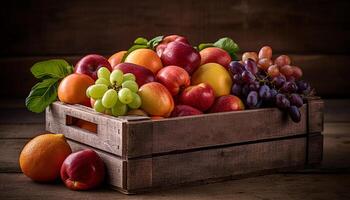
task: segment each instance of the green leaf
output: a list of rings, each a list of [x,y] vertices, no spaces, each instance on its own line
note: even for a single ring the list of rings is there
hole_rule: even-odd
[[[51,60],[43,61],[36,63],[31,67],[31,71],[34,76],[39,79],[52,78],[63,78],[73,72],[73,67],[69,65],[70,64],[66,61],[61,59],[53,59]]]
[[[33,86],[29,95],[26,99],[25,103],[27,108],[31,111],[37,113],[43,112],[47,106],[48,106],[57,99],[58,78],[50,78],[42,81]]]
[[[198,46],[198,50],[200,51],[206,48],[210,47],[214,47],[214,44],[212,43],[203,43]]]
[[[154,50],[155,47],[163,40],[163,36],[158,36],[150,40],[147,44],[148,48],[149,48],[153,50]]]
[[[146,45],[133,45],[124,55],[121,62],[124,62],[127,56],[133,51],[139,49],[144,49],[149,47]]]
[[[236,52],[240,51],[238,46],[231,38],[225,37],[224,37],[215,42],[214,45],[215,46],[224,50],[228,52],[233,60],[234,60],[235,57],[237,60]]]
[[[134,42],[134,45],[147,45],[148,41],[148,40],[142,37],[137,38]]]

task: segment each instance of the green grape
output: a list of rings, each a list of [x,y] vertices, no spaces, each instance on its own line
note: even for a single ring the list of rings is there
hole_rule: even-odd
[[[136,82],[131,80],[129,80],[122,83],[122,88],[127,88],[131,90],[131,91],[136,93],[137,92],[139,88]]]
[[[120,89],[118,93],[118,97],[121,103],[126,104],[128,104],[132,102],[133,101],[133,97],[132,92],[130,89],[126,88],[121,88],[123,89]]]
[[[114,89],[110,89],[103,95],[102,100],[102,105],[106,108],[111,108],[115,105],[118,100],[118,94]]]
[[[136,81],[136,78],[134,74],[130,73],[127,73],[123,75],[123,82],[130,80],[135,81]]]
[[[105,92],[107,91],[108,87],[106,85],[102,84],[98,84],[91,86],[91,88],[89,89],[89,93],[90,97],[96,100],[99,99],[101,99]]]
[[[95,111],[102,113],[105,111],[105,107],[102,105],[102,101],[103,100],[99,99],[95,101],[94,106],[93,106]]]
[[[118,70],[114,70],[111,74],[110,77],[110,81],[112,85],[115,85],[120,86],[122,84],[123,78],[123,73],[122,71],[117,69]]]
[[[111,111],[112,109],[112,115],[115,116],[122,116],[126,114],[128,109],[127,106],[128,105],[122,104],[116,104],[112,107]]]
[[[98,79],[99,78],[103,78],[107,80],[111,79],[110,78],[110,74],[111,74],[109,70],[105,67],[101,67],[97,72]]]
[[[104,114],[111,115],[112,115],[112,109],[105,109],[105,110]]]
[[[86,91],[86,95],[89,99],[91,97],[89,93],[90,93],[90,90],[93,85],[92,85],[88,87]]]
[[[142,103],[141,99],[139,95],[135,93],[132,93],[133,97],[133,101],[127,105],[132,109],[136,109],[140,107]]]
[[[110,83],[107,79],[103,78],[98,78],[95,82],[95,84],[103,84],[109,86],[110,84]]]

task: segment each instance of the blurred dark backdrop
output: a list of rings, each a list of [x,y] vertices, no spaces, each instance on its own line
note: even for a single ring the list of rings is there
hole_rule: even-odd
[[[317,90],[319,95],[329,98],[341,98],[350,97],[350,83],[348,79],[350,70],[348,64],[350,56],[350,0],[335,1],[331,0],[299,0],[291,1],[269,0],[215,0],[187,0],[165,1],[158,0],[98,1],[75,0],[71,1],[50,1],[46,0],[30,1],[11,0],[2,2],[0,10],[1,29],[0,33],[1,43],[0,58],[1,74],[0,83],[2,87],[0,91],[0,98],[23,98],[28,94],[35,81],[29,71],[31,65],[38,61],[51,58],[64,58],[73,64],[85,54],[96,53],[108,56],[117,51],[127,49],[136,37],[141,36],[151,38],[158,35],[177,34],[187,36],[193,45],[202,42],[210,42],[224,36],[232,37],[240,46],[242,51],[256,51],[262,46],[267,44],[273,47],[274,55],[285,54],[291,55],[293,63],[301,67],[304,71],[304,76]]]

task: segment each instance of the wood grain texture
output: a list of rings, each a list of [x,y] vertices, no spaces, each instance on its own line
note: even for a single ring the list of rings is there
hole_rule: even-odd
[[[114,154],[122,156],[124,153],[122,152],[123,148],[123,141],[122,136],[125,129],[122,129],[123,120],[107,115],[100,114],[84,106],[74,105],[69,105],[59,102],[55,102],[48,107],[46,113],[46,130],[55,133],[60,133],[64,134],[68,138],[77,141]],[[93,133],[79,128],[75,126],[71,126],[67,125],[67,116],[77,117],[75,118],[81,119],[97,124],[97,133]]]
[[[349,53],[350,41],[348,37],[349,33],[349,15],[347,11],[350,6],[349,2],[345,0],[334,2],[329,0],[320,2],[312,0],[283,2],[274,0],[261,1],[257,0],[245,1],[232,1],[228,0],[216,1],[208,1],[182,0],[170,2],[158,0],[138,1],[134,0],[123,2],[108,0],[101,3],[97,1],[88,1],[60,2],[59,7],[56,2],[39,0],[24,3],[18,0],[4,3],[1,9],[1,23],[4,29],[1,33],[2,44],[7,47],[0,50],[1,55],[53,55],[84,54],[94,52],[104,54],[110,54],[116,51],[128,48],[134,39],[139,36],[144,36],[148,38],[163,34],[176,33],[186,35],[193,44],[213,41],[220,37],[229,36],[235,39],[240,45],[243,51],[256,49],[266,44],[271,44],[277,52],[322,53]]]
[[[106,168],[108,183],[112,185],[117,187],[124,188],[126,183],[125,184],[125,180],[123,177],[125,173],[124,169],[124,165],[126,165],[126,162],[117,157],[103,152],[79,143],[77,143],[71,140],[68,140],[68,142],[71,147],[73,152],[74,152],[86,149],[91,149],[95,151],[96,151],[103,160],[105,164]]]
[[[312,165],[319,164],[322,162],[323,152],[323,135],[320,133],[312,133],[314,134],[309,134],[307,139],[308,143],[308,145],[307,150],[308,148],[307,157],[307,164]]]
[[[29,140],[30,139],[0,139],[0,150],[1,154],[0,165],[0,173],[5,172],[21,172],[19,165],[19,157],[20,153],[24,146]]]
[[[308,100],[308,108],[307,106],[308,114],[308,132],[311,133],[316,133],[321,132],[323,131],[324,117],[324,101],[321,99],[317,99],[317,97],[314,99],[312,99]]]
[[[21,139],[32,138],[45,132],[45,124],[41,123],[39,124],[0,124],[0,139]]]
[[[195,116],[172,118],[150,122],[129,122],[128,125],[132,131],[132,135],[128,137],[128,158],[147,155],[151,152],[154,154],[186,150],[207,147],[211,147],[221,145],[225,145],[253,141],[298,135],[307,133],[306,115],[306,104],[301,109],[302,120],[298,123],[294,123],[286,114],[275,108],[249,110],[232,112],[209,114]],[[151,145],[145,145],[145,143],[151,143]],[[148,132],[147,128],[152,128]]]

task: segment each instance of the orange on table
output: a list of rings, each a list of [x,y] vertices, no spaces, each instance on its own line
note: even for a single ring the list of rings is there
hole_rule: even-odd
[[[123,57],[127,51],[120,51],[116,53],[111,56],[108,60],[108,61],[112,67],[112,68],[116,65],[120,63],[121,63]]]
[[[60,169],[63,162],[68,155],[72,153],[72,151],[63,134],[44,134],[38,136],[34,138],[26,144],[21,153],[19,159],[20,168],[25,175],[35,181],[42,182],[50,182],[55,180],[59,177],[60,173]]]
[[[153,50],[149,49],[138,49],[134,51],[133,51],[126,57],[125,62],[127,63],[131,63],[139,65],[144,67],[150,70],[156,75],[157,73],[163,66],[161,61],[157,54]]]

